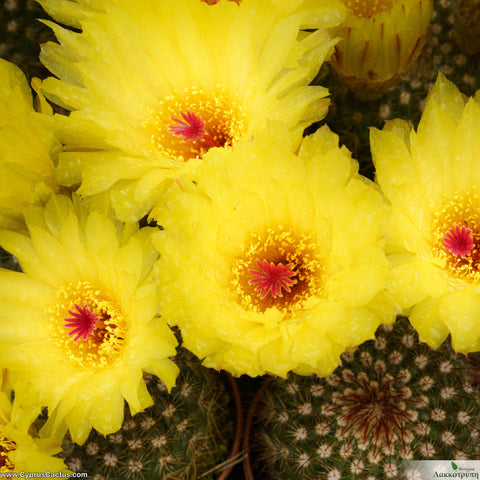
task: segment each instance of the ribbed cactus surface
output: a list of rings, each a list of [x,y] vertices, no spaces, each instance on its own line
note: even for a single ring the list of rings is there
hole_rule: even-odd
[[[129,479],[151,479],[180,480],[213,479],[218,477],[222,469],[220,464],[226,460],[231,447],[234,428],[229,392],[216,372],[201,367],[198,360],[183,349],[176,359],[181,369],[176,385],[169,394],[163,383],[154,376],[146,375],[147,387],[155,402],[153,406],[132,417],[126,407],[124,424],[121,430],[106,437],[93,431],[84,445],[78,446],[65,439],[63,446],[67,465],[75,472],[89,472],[89,478],[114,480]]]
[[[289,375],[287,379],[272,379],[261,393],[252,435],[253,455],[260,478],[283,479],[369,480],[400,477],[400,459],[478,459],[480,406],[477,393],[469,383],[463,360],[445,348],[436,350],[419,341],[417,334],[405,319],[401,319],[393,326],[381,326],[377,332],[376,338],[363,344],[353,353],[345,353],[342,357],[342,364],[328,377]]]

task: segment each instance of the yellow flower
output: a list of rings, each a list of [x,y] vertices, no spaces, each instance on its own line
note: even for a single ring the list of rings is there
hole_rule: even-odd
[[[55,139],[53,135],[43,123],[43,115],[34,111],[32,104],[32,93],[24,75],[18,67],[0,58],[0,226],[20,230],[25,228],[23,221],[23,210],[25,204],[43,204],[51,193],[58,190],[53,178],[54,164],[54,159],[60,147],[60,143]]]
[[[317,0],[269,0],[274,4],[277,10],[279,17],[286,17],[293,14],[302,15],[301,28],[306,29],[324,28],[330,25],[334,26],[339,24],[345,16],[346,10],[340,0],[323,0],[320,2]],[[211,5],[218,3],[223,0],[200,0]],[[229,1],[235,1],[238,5],[246,0],[226,0]]]
[[[465,99],[455,86],[440,74],[427,99],[424,111],[416,133],[404,120],[391,121],[382,131],[371,129],[371,146],[378,182],[392,204],[392,217],[391,258],[395,266],[391,273],[388,287],[403,308],[411,309],[410,320],[424,341],[437,348],[450,332],[454,348],[461,352],[480,350],[480,161],[478,154],[480,143],[477,133],[480,122],[479,94],[474,98]]]
[[[433,0],[342,0],[349,11],[342,25],[333,31],[341,38],[330,63],[340,80],[361,97],[366,99],[381,95],[389,87],[394,85],[415,60],[426,38],[433,11]]]
[[[62,451],[59,441],[52,437],[40,439],[32,437],[29,433],[29,428],[40,412],[40,408],[23,408],[16,399],[11,403],[11,392],[3,384],[8,372],[0,370],[0,472],[68,472],[67,468],[62,459],[52,456]]]
[[[26,404],[47,406],[50,417],[45,427],[45,432],[62,433],[68,427],[75,442],[83,444],[92,427],[104,434],[113,433],[121,427],[126,399],[133,414],[153,404],[142,378],[143,371],[158,375],[169,388],[174,384],[178,368],[167,358],[175,354],[176,341],[166,322],[157,317],[157,296],[152,270],[157,255],[150,239],[150,230],[116,224],[105,215],[97,211],[89,213],[74,196],[73,202],[60,194],[51,198],[45,208],[31,207],[26,211],[26,221],[30,237],[9,231],[0,231],[0,245],[17,257],[25,273],[0,269],[0,332],[0,364],[18,376],[18,389],[15,394]]]
[[[303,140],[298,156],[292,154],[287,131],[276,125],[275,130],[250,142],[240,142],[234,151],[211,150],[196,187],[181,179],[178,185],[152,212],[164,229],[153,236],[161,255],[158,262],[162,315],[170,322],[180,327],[185,346],[203,359],[206,366],[230,371],[235,375],[247,374],[253,376],[269,373],[284,376],[291,370],[304,374],[315,372],[325,375],[331,372],[339,362],[339,356],[346,348],[353,347],[372,337],[379,324],[392,322],[398,310],[385,291],[387,267],[380,224],[386,208],[379,193],[370,182],[357,173],[358,166],[346,149],[338,147],[338,137],[325,127]]]
[[[99,2],[80,1],[78,11],[61,0],[41,0],[42,5],[57,19],[82,29],[79,34],[49,22],[60,43],[49,42],[42,47],[41,59],[54,75],[43,82],[42,89],[48,98],[72,111],[69,117],[58,117],[58,131],[68,150],[60,156],[56,179],[63,185],[74,186],[80,184],[79,195],[89,196],[107,192],[119,217],[125,221],[136,220],[147,213],[166,186],[165,178],[174,178],[189,165],[197,163],[211,147],[233,148],[240,139],[262,130],[269,119],[282,120],[299,141],[305,127],[325,116],[329,102],[326,88],[310,85],[325,57],[331,54],[335,42],[324,29],[341,21],[344,8],[339,0],[329,0],[323,8],[324,15],[319,15],[319,7],[302,10],[302,1],[245,0],[241,2],[223,1],[210,5],[199,0],[151,0]],[[299,30],[307,18],[317,18],[317,32],[299,34]]]
[[[301,29],[308,29],[323,28],[329,25],[335,26],[341,22],[345,15],[346,11],[340,0],[323,0],[320,2],[317,0],[270,0],[277,10],[279,17],[286,17],[293,14],[302,16]],[[246,0],[199,0],[213,6],[221,1],[232,1],[240,4]]]

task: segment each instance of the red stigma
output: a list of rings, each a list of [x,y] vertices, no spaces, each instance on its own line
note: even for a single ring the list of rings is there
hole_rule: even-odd
[[[283,265],[282,263],[275,264],[266,260],[261,261],[257,260],[256,262],[259,270],[249,270],[247,271],[256,277],[248,281],[252,284],[258,284],[255,289],[255,291],[262,291],[261,295],[261,299],[265,298],[270,293],[273,298],[282,297],[282,288],[287,292],[291,291],[290,287],[298,281],[291,278],[297,274],[295,271],[292,271],[292,264]]]
[[[195,142],[202,138],[206,133],[204,126],[204,121],[193,113],[194,112],[186,111],[188,113],[180,112],[183,119],[183,121],[176,118],[172,116],[172,121],[179,123],[179,125],[171,126],[169,127],[169,131],[175,135],[184,137],[183,141],[191,140],[191,141]]]
[[[174,135],[183,137],[183,142],[190,141],[194,143],[201,141],[205,142],[210,147],[219,147],[223,146],[205,130],[205,122],[193,112],[187,111],[188,113],[180,112],[183,120],[171,116],[171,119],[180,125],[169,126],[169,132],[173,133]]]
[[[452,253],[459,256],[464,257],[470,254],[470,253],[474,247],[474,243],[473,238],[471,234],[471,229],[465,227],[465,226],[460,227],[456,224],[455,228],[450,228],[443,238],[444,242],[443,247],[448,249]]]
[[[75,305],[77,312],[71,310],[67,311],[74,317],[70,318],[65,318],[65,328],[73,328],[73,330],[67,334],[70,335],[78,334],[74,340],[77,341],[81,336],[85,341],[90,333],[91,334],[96,327],[95,325],[98,319],[94,313],[90,311],[85,304],[83,308],[76,304]]]

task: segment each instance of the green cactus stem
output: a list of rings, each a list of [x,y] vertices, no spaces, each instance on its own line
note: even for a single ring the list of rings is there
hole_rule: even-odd
[[[355,352],[343,354],[341,365],[328,377],[289,375],[287,379],[272,378],[259,393],[255,410],[252,414],[251,455],[259,478],[282,480],[290,479],[361,480],[400,478],[401,473],[399,460],[477,459],[479,447],[480,405],[477,392],[468,381],[466,366],[462,358],[446,348],[435,350],[418,340],[418,335],[405,318],[400,318],[394,326],[383,326],[378,329],[375,339],[362,344]]]
[[[235,428],[231,397],[224,381],[217,372],[204,368],[192,354],[182,349],[175,359],[181,370],[176,385],[168,394],[163,383],[155,376],[145,375],[146,384],[156,404],[132,417],[126,407],[124,424],[121,431],[105,436],[93,431],[84,445],[79,446],[66,439],[63,445],[65,462],[74,472],[87,472],[90,478],[97,480],[162,479],[167,480],[224,479],[235,462],[240,440],[241,428],[241,412],[237,411],[237,437],[234,441]],[[234,380],[230,379],[237,405],[240,405],[238,389]]]

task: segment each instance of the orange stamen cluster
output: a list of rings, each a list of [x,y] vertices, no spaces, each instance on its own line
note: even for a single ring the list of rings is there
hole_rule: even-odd
[[[175,92],[165,98],[154,108],[149,108],[146,119],[142,123],[143,128],[150,134],[152,148],[159,151],[173,161],[184,162],[196,158],[201,158],[212,147],[232,148],[246,131],[246,115],[242,106],[230,94],[225,87],[219,85],[211,93],[195,87],[187,88],[182,92]]]
[[[52,320],[51,325],[52,334],[67,359],[76,365],[87,368],[108,366],[122,351],[125,340],[127,327],[125,316],[117,304],[105,296],[101,290],[95,288],[87,282],[79,282],[75,284],[70,284],[63,287],[57,292],[57,302],[49,311]]]
[[[250,240],[238,255],[236,262],[232,269],[232,291],[241,305],[247,309],[262,312],[269,308],[275,307],[288,315],[301,308],[307,300],[313,296],[322,294],[325,268],[317,244],[311,240],[309,235],[296,233],[279,227],[274,230],[268,230],[264,235],[253,234]]]
[[[444,262],[446,271],[453,277],[467,281],[480,281],[480,197],[474,192],[463,194],[457,193],[445,200],[442,207],[436,208],[437,212],[434,216],[431,227],[432,250],[433,254]]]

